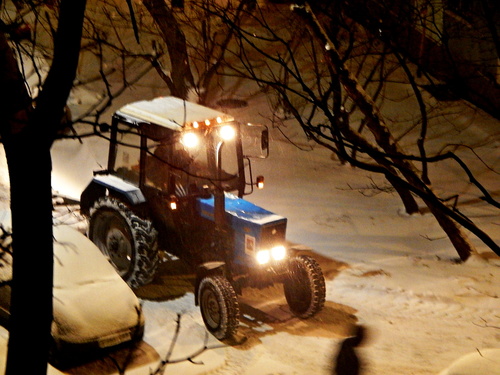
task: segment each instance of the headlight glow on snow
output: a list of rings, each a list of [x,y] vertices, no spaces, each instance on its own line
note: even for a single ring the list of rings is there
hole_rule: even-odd
[[[199,136],[192,132],[187,132],[182,135],[182,139],[181,141],[184,146],[188,148],[192,148],[196,147],[199,143]]]

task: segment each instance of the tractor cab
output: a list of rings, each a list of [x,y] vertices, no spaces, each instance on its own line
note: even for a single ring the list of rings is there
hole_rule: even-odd
[[[262,185],[263,178],[259,176],[254,183],[249,157],[268,157],[268,133],[266,128],[260,125],[240,124],[231,116],[219,111],[172,97],[162,97],[149,101],[142,101],[128,104],[115,113],[113,117],[108,165],[108,171],[117,176],[136,185],[142,190],[155,192],[168,197],[172,208],[176,208],[178,203],[196,196],[222,196],[224,192],[230,192],[240,197],[251,192],[256,184]],[[249,146],[252,155],[244,154],[243,143]],[[225,207],[220,207],[215,210],[222,213]]]

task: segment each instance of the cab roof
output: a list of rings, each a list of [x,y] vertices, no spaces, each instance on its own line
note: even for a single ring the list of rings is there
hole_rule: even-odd
[[[159,97],[152,100],[137,101],[126,105],[119,109],[115,114],[128,118],[137,123],[152,123],[174,130],[179,131],[195,122],[204,122],[205,120],[214,121],[219,117],[224,121],[231,121],[235,119],[231,116],[224,113],[201,105],[186,101],[176,97],[169,96],[167,97]]]

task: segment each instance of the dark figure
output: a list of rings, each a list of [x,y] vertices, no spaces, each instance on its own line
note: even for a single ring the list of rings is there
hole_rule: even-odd
[[[356,326],[356,328],[353,336],[347,338],[343,341],[341,345],[336,359],[335,368],[335,375],[357,375],[361,374],[361,367],[359,359],[355,349],[358,345],[359,347],[365,336],[365,328],[362,326]]]

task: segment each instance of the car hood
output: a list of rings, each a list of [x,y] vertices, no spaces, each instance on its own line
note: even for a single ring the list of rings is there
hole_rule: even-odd
[[[140,325],[144,324],[143,317],[138,299],[133,292],[95,245],[85,236],[74,229],[67,226],[54,226],[54,270],[53,305],[54,323],[52,327],[52,333],[54,337],[68,342],[80,343],[89,341]]]
[[[75,343],[82,343],[96,340],[101,337],[135,327],[145,325],[141,307],[136,296],[125,283],[118,282],[114,279],[102,279],[68,288],[54,288],[53,293],[54,313],[52,331],[52,335],[59,340]]]
[[[100,251],[87,237],[73,228],[63,225],[53,227],[54,241],[53,320],[52,329],[52,334],[55,339],[71,343],[84,343],[91,342],[110,335],[144,325],[144,318],[138,298]],[[0,212],[0,220],[10,231],[10,212]],[[6,280],[11,279],[11,267],[6,267]],[[6,301],[10,301],[10,289],[7,294]]]
[[[114,268],[91,240],[73,228],[63,225],[53,227],[54,243],[54,288],[71,288],[89,283],[96,282],[100,280],[112,280],[110,279],[122,280]]]

